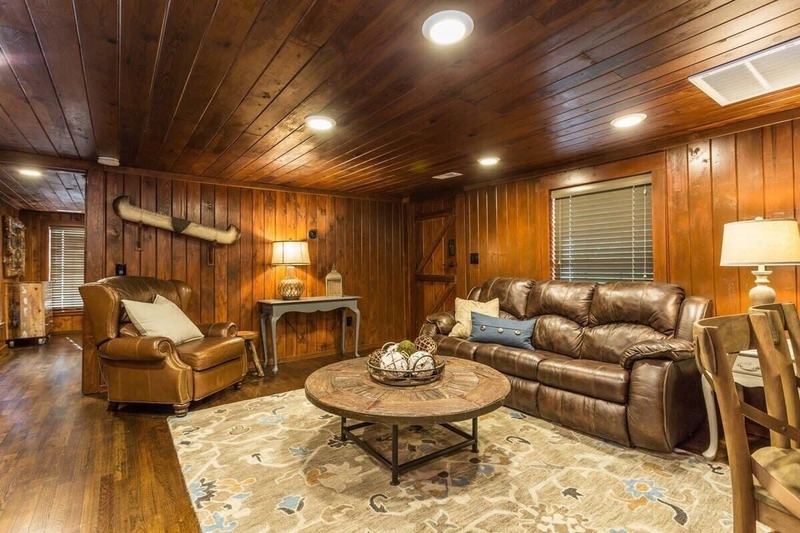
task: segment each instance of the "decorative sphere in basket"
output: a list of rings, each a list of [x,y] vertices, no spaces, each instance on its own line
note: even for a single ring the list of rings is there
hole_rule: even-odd
[[[384,344],[382,348],[375,350],[368,358],[368,369],[372,378],[381,383],[397,386],[409,386],[418,385],[435,381],[442,376],[445,364],[443,360],[437,359],[434,355],[436,348],[436,343],[431,337],[423,336],[418,338],[413,342],[406,340],[396,343],[391,342]]]

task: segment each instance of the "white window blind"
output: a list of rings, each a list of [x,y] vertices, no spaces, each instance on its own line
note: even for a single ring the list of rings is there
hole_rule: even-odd
[[[551,225],[552,275],[554,279],[601,282],[618,280],[639,281],[653,279],[651,190],[650,175],[606,182],[602,184],[558,190],[552,193]]]
[[[53,309],[57,310],[82,308],[82,302],[78,288],[84,281],[85,229],[81,227],[62,227],[50,226],[50,258],[49,262]]]

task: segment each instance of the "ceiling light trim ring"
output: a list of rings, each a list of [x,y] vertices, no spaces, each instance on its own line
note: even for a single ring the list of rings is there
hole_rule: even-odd
[[[426,19],[422,26],[422,32],[425,38],[436,44],[445,46],[454,44],[467,38],[472,32],[474,28],[474,23],[471,17],[467,13],[457,10],[445,10],[433,14]]]

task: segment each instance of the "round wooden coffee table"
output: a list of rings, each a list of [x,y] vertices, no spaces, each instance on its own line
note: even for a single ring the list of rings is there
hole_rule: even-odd
[[[392,485],[399,484],[399,475],[425,463],[472,445],[472,451],[477,453],[478,417],[501,407],[510,390],[509,381],[504,375],[485,365],[460,358],[440,357],[447,362],[442,378],[436,382],[412,387],[395,387],[375,382],[370,377],[365,359],[352,359],[331,364],[312,373],[305,382],[305,393],[309,401],[322,410],[341,417],[341,440],[350,439],[392,472]],[[439,424],[465,439],[456,444],[401,464],[398,458],[398,425],[423,425]],[[389,460],[353,432],[376,423],[388,425],[392,427],[392,456]],[[472,419],[472,435],[449,423]],[[346,422],[349,417],[362,422],[348,426]]]

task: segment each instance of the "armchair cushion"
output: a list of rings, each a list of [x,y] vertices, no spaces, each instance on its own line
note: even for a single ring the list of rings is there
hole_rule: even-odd
[[[694,357],[694,346],[692,342],[687,340],[672,338],[665,338],[638,342],[630,346],[625,350],[620,359],[620,364],[625,370],[630,370],[636,361],[647,359],[660,359],[678,361]]]
[[[122,300],[123,305],[137,330],[144,336],[167,337],[177,345],[188,341],[202,338],[203,334],[197,327],[183,312],[179,307],[167,299],[157,295],[153,304],[129,300]]]
[[[238,337],[226,338],[203,337],[199,339],[188,341],[176,347],[180,359],[195,371],[203,371],[231,360],[241,358],[245,352],[244,340]]]

